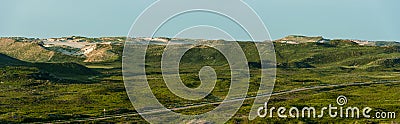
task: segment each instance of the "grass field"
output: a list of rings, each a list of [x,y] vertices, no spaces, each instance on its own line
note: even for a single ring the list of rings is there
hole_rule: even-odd
[[[79,122],[83,123],[100,122],[118,122],[147,123],[144,119],[137,115],[126,93],[122,76],[121,61],[102,63],[51,63],[40,63],[24,62],[4,55],[0,55],[0,68],[2,72],[0,87],[0,123],[63,122]],[[379,111],[394,112],[399,113],[400,108],[399,83],[389,81],[400,81],[400,49],[396,47],[386,47],[360,46],[341,41],[336,41],[329,44],[307,43],[299,45],[275,43],[278,69],[274,93],[289,91],[297,89],[331,85],[370,82],[377,82],[388,81],[387,83],[350,86],[344,86],[307,90],[276,95],[272,96],[267,107],[297,107],[312,106],[319,108],[332,104],[336,104],[336,98],[341,95],[345,95],[349,100],[347,105],[363,107],[367,106]],[[221,53],[211,48],[195,48],[187,52],[180,63],[180,76],[187,87],[197,87],[200,83],[197,72],[204,66],[211,66],[216,70],[218,78],[216,86],[212,93],[202,100],[191,101],[177,97],[169,91],[162,79],[160,60],[164,46],[154,45],[148,48],[146,72],[154,94],[163,105],[169,108],[176,108],[201,104],[219,102],[223,100],[229,90],[231,76],[228,63]],[[252,121],[247,119],[253,99],[248,99],[232,119],[227,123],[339,123],[385,123],[400,122],[397,114],[397,119],[374,119],[330,118],[326,117],[320,118],[281,118],[273,117],[257,118]],[[240,42],[241,47],[245,51],[248,62],[256,66],[250,66],[251,75],[248,96],[254,96],[259,86],[259,81],[261,77],[258,58],[255,53],[254,44],[249,42]],[[175,111],[186,114],[200,114],[213,109],[217,105],[207,105],[200,107],[196,107]],[[213,59],[207,59],[210,55]]]

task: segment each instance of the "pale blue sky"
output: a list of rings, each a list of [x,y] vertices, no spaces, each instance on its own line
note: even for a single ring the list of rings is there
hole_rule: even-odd
[[[323,36],[329,38],[342,38],[372,40],[393,40],[400,41],[400,13],[400,0],[243,0],[247,3],[260,15],[270,32],[272,39],[280,38],[287,35],[296,34],[314,36]],[[44,38],[77,35],[90,37],[113,36],[126,36],[135,18],[148,6],[155,0],[0,0],[0,37],[12,36],[35,37]],[[167,35],[168,33],[161,33],[159,35]]]

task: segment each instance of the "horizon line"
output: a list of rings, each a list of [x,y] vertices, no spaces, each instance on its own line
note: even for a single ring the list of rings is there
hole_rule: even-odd
[[[41,39],[61,38],[80,37],[87,38],[127,38],[127,36],[92,36],[74,35],[68,35],[68,36],[50,37],[44,37],[46,38],[41,37],[23,36],[0,36],[0,38],[30,38],[43,40]],[[334,40],[352,40],[369,41],[379,41],[396,42],[400,42],[400,39],[399,41],[395,40],[369,40],[353,38],[331,38],[325,37],[321,35],[311,35],[293,34],[289,34],[291,35],[286,35],[283,37],[278,38],[274,39],[271,38],[272,41],[274,41],[287,37],[292,36],[296,36],[313,37],[322,37],[323,39]],[[171,38],[173,37],[162,36],[159,36],[155,37],[151,37],[154,38]],[[225,39],[200,39],[202,40],[227,40]],[[185,38],[181,37],[183,38],[176,38],[179,39],[198,39],[200,38]],[[151,38],[149,37],[133,37],[136,38]],[[252,41],[250,40],[235,40],[238,41]]]

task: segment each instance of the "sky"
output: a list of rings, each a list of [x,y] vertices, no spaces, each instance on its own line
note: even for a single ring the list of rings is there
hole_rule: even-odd
[[[400,41],[400,13],[399,0],[242,0],[255,10],[267,27],[272,39],[278,39],[288,35],[322,36],[332,39],[349,39],[372,40]],[[131,26],[135,20],[148,6],[152,4],[156,0],[0,0],[0,37],[19,36],[24,37],[45,38],[71,36],[101,37],[112,36],[127,36]],[[166,26],[168,30],[163,30],[157,35],[170,37],[175,36],[170,33],[182,29],[175,25],[184,25],[185,23],[178,20],[170,26]],[[195,20],[200,16],[193,15],[183,16],[188,20]],[[238,30],[237,35],[241,34]]]

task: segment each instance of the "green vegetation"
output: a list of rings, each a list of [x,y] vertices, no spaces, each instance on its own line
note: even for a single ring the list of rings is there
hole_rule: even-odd
[[[115,47],[111,49],[106,47],[110,52],[114,53],[112,61],[85,63],[78,57],[56,55],[52,57],[55,63],[44,63],[21,61],[21,58],[15,59],[0,53],[0,68],[2,72],[0,87],[0,123],[6,123],[21,122],[25,123],[36,122],[50,122],[82,120],[89,118],[102,118],[104,108],[107,117],[119,115],[134,114],[135,111],[126,94],[122,77],[121,64],[122,47]],[[332,40],[328,43],[314,43],[291,44],[275,43],[278,70],[274,92],[287,91],[300,88],[361,82],[400,81],[400,48],[395,46],[384,47],[370,46],[361,46],[345,40]],[[202,100],[193,101],[180,98],[172,94],[163,82],[160,66],[161,55],[165,46],[159,45],[151,45],[146,56],[146,70],[153,92],[161,103],[168,108],[173,108],[222,101],[229,90],[230,76],[229,65],[223,55],[213,48],[199,47],[189,50],[183,57],[180,64],[180,76],[187,87],[197,87],[200,83],[197,72],[204,66],[211,66],[216,70],[218,78],[216,86],[212,93]],[[336,104],[336,98],[340,95],[345,95],[349,100],[348,104],[361,107],[369,106],[375,110],[390,111],[400,115],[399,93],[400,87],[399,83],[379,84],[335,87],[303,91],[271,96],[268,107],[302,107],[306,106],[323,107],[332,104]],[[248,99],[237,113],[228,123],[263,123],[267,122],[282,123],[328,123],[332,122],[349,123],[400,122],[399,118],[395,119],[367,119],[319,118],[258,118],[251,122],[247,118],[253,100]],[[239,42],[248,59],[251,73],[250,86],[248,96],[254,96],[258,88],[260,77],[259,61],[254,44],[250,42]],[[132,122],[145,123],[144,119],[137,115],[117,117],[99,120],[93,122]],[[186,114],[199,114],[212,110],[216,106],[207,106],[175,111]]]

